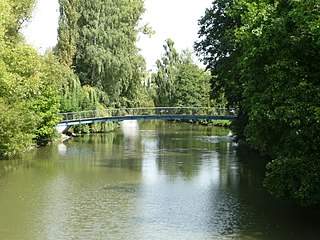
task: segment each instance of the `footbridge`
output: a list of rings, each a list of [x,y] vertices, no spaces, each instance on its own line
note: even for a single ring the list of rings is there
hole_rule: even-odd
[[[88,124],[105,122],[110,121],[139,120],[226,120],[233,121],[237,119],[236,113],[237,112],[233,109],[206,107],[147,107],[143,108],[118,108],[98,110],[76,112],[60,113],[59,115],[62,120],[57,126],[58,131],[61,132],[68,127],[81,124]]]

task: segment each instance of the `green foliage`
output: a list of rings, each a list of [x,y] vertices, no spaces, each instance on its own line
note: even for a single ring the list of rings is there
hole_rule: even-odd
[[[32,140],[35,136],[35,131],[37,126],[38,118],[33,112],[29,111],[25,104],[16,103],[14,106],[5,102],[4,98],[0,98],[0,112],[3,114],[0,114],[0,159],[9,157],[13,155],[17,154],[25,150],[34,144]]]
[[[156,85],[156,94],[155,105],[160,107],[161,106],[173,106],[173,101],[175,89],[175,85],[174,81],[180,64],[180,59],[179,54],[174,47],[174,42],[170,39],[166,39],[166,44],[162,47],[164,47],[165,52],[161,59],[156,62],[157,67],[158,71],[154,74],[153,78]]]
[[[10,109],[17,109],[13,106],[20,104],[24,105],[25,110],[37,116],[37,121],[33,118],[29,118],[29,121],[34,121],[37,127],[33,133],[35,138],[40,141],[45,140],[43,139],[50,140],[55,136],[54,126],[58,123],[57,113],[59,112],[59,100],[58,92],[60,85],[60,80],[55,73],[56,65],[53,65],[52,60],[50,60],[50,56],[42,57],[38,56],[34,49],[31,48],[27,45],[20,43],[11,48],[11,45],[7,45],[7,50],[1,57],[4,68],[0,82],[0,90],[2,98],[6,101]],[[22,108],[18,108],[17,111],[21,111]]]
[[[174,82],[176,87],[173,96],[173,106],[191,106],[200,107],[198,106],[207,107],[210,105],[210,82],[211,76],[209,72],[206,72],[193,63],[191,57],[191,53],[187,52],[185,57],[181,57],[182,59],[177,71]]]
[[[76,73],[79,77],[81,85],[86,85],[97,88],[105,92],[110,100],[111,104],[117,106],[132,104],[135,99],[137,85],[141,84],[141,79],[145,66],[143,58],[138,54],[138,50],[136,46],[138,31],[136,27],[141,16],[144,11],[142,0],[122,0],[118,1],[110,0],[106,1],[98,0],[86,0],[80,2],[78,13],[80,14],[78,22],[78,34],[75,55],[73,61]],[[66,11],[64,15],[69,15]]]
[[[36,74],[36,69],[39,64],[38,60],[33,58],[35,52],[29,47],[22,44],[17,45],[13,44],[19,39],[18,24],[22,20],[15,17],[18,12],[14,13],[14,9],[17,9],[17,1],[11,1],[1,0],[0,3],[0,113],[0,158],[8,157],[25,149],[32,144],[32,139],[35,135],[36,125],[39,120],[30,109],[30,102],[25,101],[27,97],[34,99],[39,95],[39,78]],[[24,70],[20,67],[26,64]]]
[[[146,25],[139,28],[137,27],[141,16],[144,11],[142,0],[99,1],[87,0],[83,1],[75,0],[60,0],[59,40],[55,52],[59,57],[61,62],[73,68],[77,77],[71,75],[64,85],[64,99],[62,103],[64,109],[76,110],[81,109],[94,109],[98,103],[107,106],[114,106],[118,107],[123,106],[131,107],[138,106],[144,103],[146,95],[141,81],[145,76],[145,61],[138,53],[136,45],[139,30],[147,34],[152,34],[151,28]],[[79,80],[83,90],[78,86]],[[96,101],[99,98],[102,102]],[[73,87],[74,91],[70,91]],[[89,104],[85,103],[89,100]],[[84,92],[85,97],[82,96]]]
[[[82,109],[81,105],[82,99],[84,95],[83,91],[81,87],[81,84],[78,78],[74,73],[67,65],[63,65],[64,75],[65,77],[62,83],[60,94],[61,98],[60,107],[60,112],[64,112],[62,113],[68,112],[81,111]]]
[[[6,29],[6,28],[10,21],[10,14],[12,10],[11,4],[6,0],[0,0],[0,7],[1,11],[0,20],[0,41],[4,41],[4,38],[7,30]]]
[[[157,65],[158,71],[152,76],[156,86],[155,102],[156,106],[190,106],[205,107],[210,105],[210,80],[211,76],[210,73],[206,72],[195,64],[192,60],[191,53],[188,51],[184,51],[183,53],[179,54],[174,47],[174,42],[169,38],[164,46],[165,53],[160,60],[157,61]]]
[[[50,140],[55,136],[54,126],[58,123],[57,113],[59,112],[59,105],[60,99],[58,94],[61,84],[60,65],[53,55],[49,54],[45,56],[39,56],[35,49],[24,43],[19,32],[21,25],[30,17],[34,2],[30,0],[8,1],[0,0],[1,11],[0,20],[0,104],[1,112],[6,114],[1,114],[0,127],[1,131],[0,136],[0,158],[7,157],[17,154],[35,144],[36,139],[38,143]]]
[[[199,53],[204,54],[204,60],[217,76],[216,85],[221,91],[225,91],[225,95],[229,103],[238,103],[240,110],[240,120],[237,124],[238,133],[240,137],[245,137],[251,147],[267,153],[277,159],[269,165],[266,181],[266,185],[272,193],[279,197],[303,204],[310,204],[319,203],[320,190],[314,185],[319,183],[319,177],[315,172],[319,169],[320,125],[318,111],[320,104],[319,69],[317,65],[320,59],[319,48],[319,2],[303,0],[273,1],[261,0],[257,1],[239,0],[231,2],[220,0],[213,3],[213,8],[207,11],[205,16],[200,21],[201,29],[199,33],[204,39],[197,43],[196,47]],[[232,46],[225,55],[221,50],[224,46]],[[213,30],[218,26],[218,31]]]
[[[21,34],[19,32],[23,24],[31,17],[32,11],[35,5],[36,0],[10,0],[12,1],[4,0],[0,0],[0,8],[1,13],[0,18],[3,20],[0,20],[0,25],[4,26],[5,32],[5,40],[9,42],[16,43],[22,40]]]
[[[60,112],[74,112],[88,110],[93,110],[103,108],[104,106],[108,106],[109,102],[108,96],[102,91],[95,87],[87,86],[81,86],[79,79],[70,68],[69,69],[66,65],[62,65],[65,67],[64,77],[62,84],[62,88],[60,92],[61,99],[60,104]]]
[[[55,126],[59,123],[60,119],[57,117],[60,110],[60,100],[59,91],[65,75],[62,71],[61,66],[56,57],[52,53],[48,53],[47,55],[42,58],[41,71],[41,86],[40,90],[41,94],[34,102],[32,108],[37,115],[41,117],[41,121],[38,126],[36,133],[36,137],[39,143],[50,141],[56,136],[55,131]]]
[[[228,104],[233,107],[238,106],[242,99],[243,85],[241,81],[238,63],[238,58],[241,54],[242,50],[234,36],[237,27],[241,25],[241,20],[240,16],[243,10],[242,9],[238,11],[234,1],[224,0],[215,0],[212,4],[211,8],[206,10],[205,14],[199,21],[200,30],[198,31],[200,41],[199,39],[194,46],[197,53],[202,59],[203,63],[211,70],[213,76],[211,80],[211,98],[215,100],[217,104],[225,104],[225,99],[227,99]]]
[[[300,204],[305,206],[307,205],[318,204],[320,200],[320,177],[319,179],[320,166],[318,162],[319,160],[319,156],[308,156],[308,158],[301,158],[289,157],[279,158],[275,160],[268,164],[268,172],[265,180],[265,184],[268,188],[271,193],[277,197],[287,201],[300,203]]]
[[[80,15],[79,10],[80,0],[59,0],[60,12],[58,34],[58,43],[56,48],[57,54],[59,57],[60,61],[68,66],[71,66],[76,49],[76,45],[78,40],[78,22]]]
[[[59,59],[62,65],[62,70],[61,74],[64,75],[61,94],[61,103],[60,112],[71,112],[98,109],[102,105],[108,106],[109,102],[108,96],[98,88],[94,86],[86,85],[82,86],[79,78],[70,67],[74,68],[73,61],[77,48],[77,44],[79,40],[79,33],[78,24],[80,16],[80,0],[59,0],[60,9],[60,13],[58,33],[58,43],[55,49],[55,52]]]

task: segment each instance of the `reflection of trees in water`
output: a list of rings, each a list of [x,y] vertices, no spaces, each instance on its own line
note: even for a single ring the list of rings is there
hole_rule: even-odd
[[[107,167],[118,168],[124,168],[133,170],[137,171],[141,171],[142,161],[142,151],[140,145],[140,141],[139,137],[135,138],[128,138],[122,133],[118,132],[113,138],[111,143],[105,145],[104,148],[105,148],[103,156],[101,156],[101,163]]]
[[[243,152],[235,149],[228,144],[227,148],[223,149],[225,147],[219,146],[222,151],[219,158],[220,168],[220,176],[219,187],[224,190],[229,192],[235,195],[242,195],[246,199],[255,198],[254,194],[261,194],[265,195],[267,193],[263,187],[263,182],[265,171],[265,167],[267,162],[266,158],[262,157],[258,153],[248,152]]]
[[[223,155],[229,144],[224,140],[214,141],[209,141],[205,139],[206,135],[210,137],[215,136],[225,136],[228,134],[228,130],[222,128],[210,127],[181,123],[177,124],[163,122],[156,125],[156,128],[158,132],[158,147],[159,153],[157,156],[157,162],[159,171],[165,172],[170,178],[183,177],[187,179],[191,179],[198,175],[200,169],[208,160],[206,156],[214,155],[216,153]]]
[[[266,171],[265,167],[269,159],[256,152],[239,150],[235,153],[230,153],[232,156],[220,156],[220,176],[218,188],[210,188],[212,220],[217,218],[214,216],[220,216],[219,222],[224,222],[220,229],[221,232],[227,234],[239,234],[239,229],[241,229],[241,236],[256,239],[285,239],[292,238],[288,232],[295,235],[298,239],[314,239],[318,238],[319,232],[315,231],[313,227],[319,225],[319,214],[313,214],[320,211],[314,208],[313,211],[295,205],[291,205],[286,202],[281,202],[270,195],[263,186],[263,181]],[[220,226],[209,222],[209,227],[211,224],[215,231]],[[307,229],[313,229],[311,232]]]
[[[127,139],[121,131],[117,130],[117,131],[104,134],[96,134],[84,135],[73,139],[68,143],[66,143],[66,156],[60,156],[60,158],[74,165],[81,164],[81,169],[85,163],[89,169],[95,166],[114,168],[120,168],[129,169],[137,171],[141,171],[141,151],[139,147],[139,138],[135,139]]]
[[[239,169],[239,173],[241,177],[241,183],[246,185],[253,189],[261,189],[263,184],[263,180],[265,176],[266,169],[266,165],[269,160],[268,158],[260,155],[259,153],[250,151],[244,151],[240,149],[237,151],[237,155],[238,161],[242,164],[238,164],[242,167]]]
[[[54,169],[55,161],[52,161],[52,159],[59,159],[59,154],[57,148],[60,146],[57,144],[51,145],[31,150],[22,154],[21,155],[6,161],[0,161],[0,178],[5,174],[26,169],[39,168],[44,168],[48,169],[48,175],[51,171],[54,175],[55,170]]]

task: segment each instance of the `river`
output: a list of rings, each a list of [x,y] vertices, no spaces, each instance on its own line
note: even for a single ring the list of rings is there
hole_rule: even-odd
[[[26,153],[18,159],[0,162],[0,239],[140,239],[249,239],[320,239],[320,215],[318,210],[294,206],[274,200],[262,186],[265,162],[257,156],[238,155],[230,133],[227,129],[187,124],[177,124],[165,122],[146,122],[126,121],[113,133],[87,135],[72,139],[66,142],[45,147]]]

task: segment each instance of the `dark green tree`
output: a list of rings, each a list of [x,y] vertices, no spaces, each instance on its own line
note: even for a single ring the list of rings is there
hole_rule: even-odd
[[[319,32],[315,26],[319,26],[319,9],[317,1],[296,1],[292,0],[284,1],[277,1],[261,0],[257,1],[241,0],[231,2],[220,0],[213,4],[215,9],[220,1],[222,10],[208,11],[206,15],[200,22],[200,36],[205,38],[195,45],[199,52],[204,55],[209,66],[217,75],[218,82],[221,76],[228,76],[236,74],[237,78],[230,81],[234,86],[235,91],[222,84],[217,86],[223,91],[230,102],[234,99],[238,99],[242,120],[237,123],[241,138],[245,137],[250,146],[271,155],[275,160],[268,165],[268,171],[265,183],[271,193],[283,199],[306,205],[320,203],[320,178],[317,174],[320,170],[319,153],[320,142],[319,135],[320,126],[319,115],[320,98],[319,79],[319,69],[316,63],[320,61],[319,48]],[[218,53],[221,45],[226,46],[235,46],[234,50],[225,55]],[[222,19],[237,19],[235,26],[224,25]],[[224,71],[229,65],[229,72]],[[229,4],[227,8],[222,3]],[[220,31],[220,27],[225,30]]]
[[[269,169],[265,183],[271,192],[281,198],[305,204],[320,203],[320,178],[317,173],[320,169],[319,154],[320,140],[319,136],[320,124],[319,119],[316,113],[320,103],[319,70],[315,63],[320,60],[319,47],[319,34],[313,27],[319,23],[318,14],[314,12],[317,8],[316,4],[309,1],[291,1],[275,3],[267,1],[261,1],[257,3],[251,3],[247,5],[248,9],[242,20],[248,24],[238,30],[238,38],[241,42],[245,50],[241,59],[242,65],[242,76],[246,84],[243,105],[250,118],[245,128],[245,134],[250,145],[255,148],[268,153],[277,159],[268,165]]]
[[[243,10],[239,10],[235,4],[235,1],[225,0],[217,0],[212,3],[211,8],[207,9],[204,16],[199,21],[199,40],[195,42],[194,46],[197,53],[203,62],[212,73],[211,88],[212,86],[211,98],[222,101],[221,95],[224,95],[228,101],[229,105],[239,107],[242,96],[243,89],[240,77],[240,70],[238,64],[238,58],[241,54],[241,49],[234,36],[235,31],[241,24],[240,16]]]

